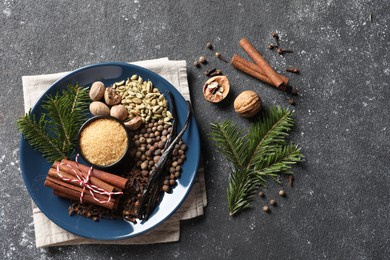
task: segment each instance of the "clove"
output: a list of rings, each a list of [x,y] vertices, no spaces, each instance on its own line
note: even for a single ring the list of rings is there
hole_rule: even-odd
[[[268,49],[273,50],[274,48],[278,48],[280,46],[273,44],[269,44],[267,47]]]
[[[222,75],[222,71],[215,68],[213,68],[213,69],[205,71],[204,74],[209,77],[217,76],[218,75]]]
[[[280,48],[277,48],[276,52],[282,55],[282,54],[287,53],[293,53],[293,51],[292,50],[288,50]]]
[[[222,56],[220,52],[216,52],[215,55],[217,58],[225,62],[227,62],[227,60]]]
[[[293,175],[289,175],[288,180],[289,180],[289,184],[292,189],[293,186],[294,176]]]
[[[287,73],[288,72],[295,73],[299,73],[300,72],[298,68],[294,67],[296,68],[286,68]]]

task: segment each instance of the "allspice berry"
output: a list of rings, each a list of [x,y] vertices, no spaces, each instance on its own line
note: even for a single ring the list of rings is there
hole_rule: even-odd
[[[237,113],[244,117],[251,117],[255,115],[260,111],[262,106],[262,102],[260,96],[255,92],[250,90],[246,90],[241,93],[237,97],[234,102],[234,108]]]
[[[281,190],[278,192],[279,196],[284,197],[286,196],[286,194],[284,190]]]

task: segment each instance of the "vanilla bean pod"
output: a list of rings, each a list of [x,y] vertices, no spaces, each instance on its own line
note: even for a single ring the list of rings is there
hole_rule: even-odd
[[[188,112],[184,126],[168,147],[166,148],[159,161],[156,163],[155,168],[151,173],[148,183],[141,198],[138,213],[139,219],[147,219],[152,211],[158,199],[161,188],[162,181],[164,176],[164,171],[165,165],[170,156],[174,149],[176,144],[181,138],[184,134],[187,129],[190,122],[192,110],[191,103],[187,101]]]

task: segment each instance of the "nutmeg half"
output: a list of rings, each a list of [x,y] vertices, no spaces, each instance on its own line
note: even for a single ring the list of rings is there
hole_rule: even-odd
[[[257,114],[260,110],[262,106],[262,102],[260,97],[256,92],[249,90],[247,90],[242,92],[242,93],[238,95],[234,102],[234,108],[237,113],[244,117],[251,117]]]
[[[209,102],[217,103],[223,100],[228,94],[230,90],[230,84],[228,78],[225,76],[215,76],[207,80],[203,87],[203,94],[206,100],[211,101]]]

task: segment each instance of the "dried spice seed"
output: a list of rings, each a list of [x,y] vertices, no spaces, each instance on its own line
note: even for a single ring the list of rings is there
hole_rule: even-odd
[[[289,98],[288,101],[289,105],[295,106],[296,104],[294,99],[293,98]]]
[[[207,62],[207,58],[206,60],[205,56],[200,56],[198,61],[203,64],[206,64]]]
[[[295,73],[299,73],[300,72],[298,68],[294,67],[296,68],[286,68],[287,73],[288,72]]]
[[[289,180],[289,184],[292,189],[293,186],[294,176],[293,175],[289,175],[288,180]]]
[[[215,52],[215,56],[219,59],[225,62],[227,62],[227,60],[222,56],[220,52]]]
[[[262,192],[260,192],[257,194],[261,197],[265,197],[265,193],[261,191]]]
[[[263,206],[262,210],[267,213],[271,210],[270,209],[268,206]]]
[[[209,41],[206,45],[207,48],[211,50],[212,48],[213,50],[213,46]]]
[[[270,203],[271,206],[276,206],[277,205],[276,200],[272,199],[271,199],[269,203]]]
[[[268,49],[273,50],[275,48],[280,47],[278,45],[270,44],[267,46]]]
[[[284,197],[286,196],[286,194],[284,190],[281,190],[278,192],[279,196]]]
[[[298,95],[298,89],[296,88],[292,88],[290,92],[292,95]]]
[[[199,68],[201,64],[200,63],[197,59],[196,61],[194,61],[193,65],[198,68]]]
[[[292,50],[288,50],[280,48],[277,48],[276,52],[277,50],[277,54],[278,53],[282,55],[282,54],[287,53],[293,53],[293,51]]]

